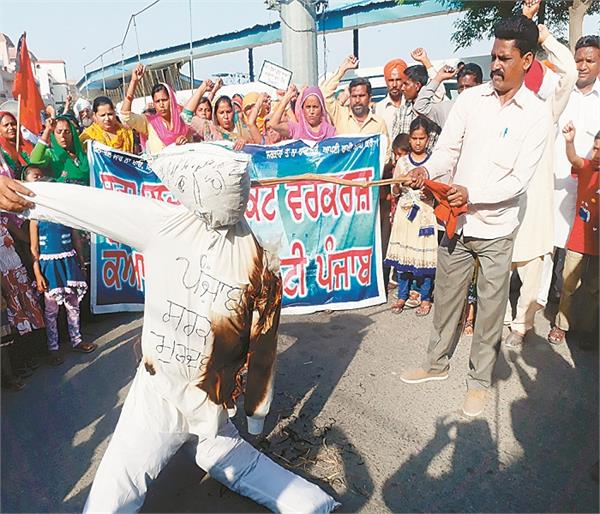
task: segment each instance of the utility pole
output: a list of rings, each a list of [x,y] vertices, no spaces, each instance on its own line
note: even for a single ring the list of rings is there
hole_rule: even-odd
[[[300,85],[317,85],[318,79],[317,40],[317,31],[316,22],[317,10],[326,9],[327,2],[322,0],[266,0],[267,8],[279,10],[282,47],[283,66],[293,72],[292,81]]]

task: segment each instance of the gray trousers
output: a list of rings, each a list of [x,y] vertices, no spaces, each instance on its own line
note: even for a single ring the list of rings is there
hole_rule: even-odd
[[[446,370],[449,366],[449,360],[461,334],[460,320],[473,272],[476,256],[480,263],[480,267],[477,280],[477,313],[471,347],[467,387],[472,388],[486,388],[491,385],[492,375],[502,334],[503,321],[508,297],[514,234],[505,237],[494,239],[480,239],[458,236],[449,241],[445,236],[438,250],[435,290],[435,304],[432,333],[424,366],[426,370]]]

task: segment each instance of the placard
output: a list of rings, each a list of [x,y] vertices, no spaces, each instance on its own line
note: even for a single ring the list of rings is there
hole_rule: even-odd
[[[259,81],[276,89],[284,91],[289,87],[292,76],[292,71],[289,70],[269,61],[265,60],[263,63],[258,80]]]

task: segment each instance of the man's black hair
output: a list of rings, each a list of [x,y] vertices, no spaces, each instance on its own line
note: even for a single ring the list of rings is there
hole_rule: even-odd
[[[460,69],[457,75],[456,80],[458,81],[466,75],[471,75],[474,77],[477,84],[482,84],[483,80],[483,74],[482,70],[480,66],[474,63],[467,63]]]
[[[579,38],[575,46],[575,51],[579,50],[580,48],[591,47],[595,48],[600,50],[600,36],[592,35],[586,35]]]
[[[421,86],[425,86],[429,79],[426,67],[422,65],[414,65],[406,68],[404,72],[405,76],[410,80],[414,82],[417,82],[421,84]]]
[[[355,87],[360,86],[366,86],[367,92],[368,95],[371,96],[372,88],[371,84],[369,80],[363,77],[357,77],[350,82],[349,87],[349,91],[351,92]]]
[[[530,52],[534,53],[537,47],[539,35],[539,30],[536,24],[530,19],[523,15],[506,17],[499,21],[494,28],[494,35],[496,39],[510,40],[514,40],[515,44],[522,56]]]
[[[600,131],[598,131],[595,136],[595,139],[600,139]]]

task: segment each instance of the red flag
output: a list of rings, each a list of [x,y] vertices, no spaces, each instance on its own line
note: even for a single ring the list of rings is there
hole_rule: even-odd
[[[26,42],[26,33],[23,33],[18,43],[16,65],[16,72],[13,89],[13,97],[17,100],[20,94],[20,124],[29,131],[37,136],[42,130],[41,112],[45,106],[36,83]]]

